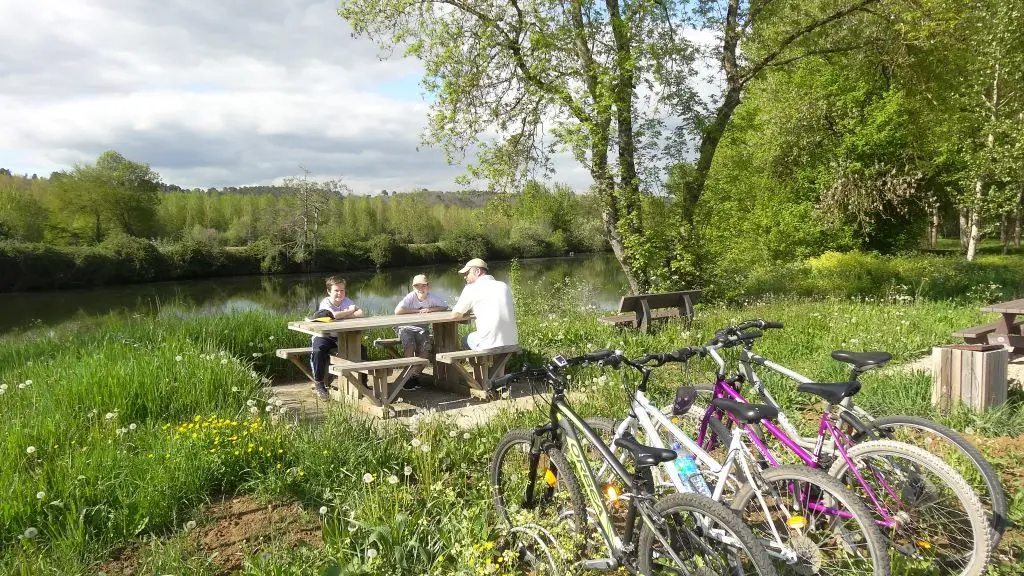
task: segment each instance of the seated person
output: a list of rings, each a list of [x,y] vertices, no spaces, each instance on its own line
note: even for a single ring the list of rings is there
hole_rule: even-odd
[[[365,312],[346,296],[346,279],[336,276],[329,276],[325,281],[327,296],[320,301],[314,317],[329,313],[337,320],[365,316]],[[325,399],[329,396],[325,383],[325,379],[330,358],[330,352],[337,347],[337,339],[332,337],[313,336],[312,340],[311,367],[314,380],[314,390],[320,398]]]
[[[410,314],[419,314],[431,312],[443,311],[448,309],[447,303],[439,297],[429,292],[430,284],[425,275],[419,274],[414,277],[412,281],[413,290],[404,297],[395,308],[395,315]],[[422,358],[429,358],[430,350],[430,340],[429,325],[408,325],[396,327],[396,332],[403,350],[403,355],[407,357],[418,356]]]
[[[482,259],[473,258],[458,272],[465,277],[466,285],[452,311],[457,318],[472,313],[476,319],[476,330],[465,337],[464,344],[467,349],[478,350],[519,344],[512,296],[509,286],[488,274],[487,264]]]

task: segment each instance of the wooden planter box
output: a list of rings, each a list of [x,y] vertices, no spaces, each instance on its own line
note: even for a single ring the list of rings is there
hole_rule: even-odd
[[[950,345],[932,348],[933,366],[932,403],[943,411],[948,411],[958,403],[962,403],[978,411],[1003,404],[1007,397],[1007,372],[1009,355],[1006,347],[995,345]]]

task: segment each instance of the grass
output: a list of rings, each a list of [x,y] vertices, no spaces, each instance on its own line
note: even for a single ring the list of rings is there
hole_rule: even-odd
[[[491,451],[504,431],[539,421],[542,413],[504,414],[471,431],[456,430],[441,419],[424,418],[415,428],[371,422],[345,410],[333,410],[318,427],[295,421],[295,414],[263,390],[268,380],[296,375],[289,363],[272,356],[274,348],[304,345],[305,337],[285,330],[286,316],[248,311],[211,317],[107,318],[36,330],[0,339],[0,419],[6,423],[0,447],[0,533],[0,572],[7,574],[93,574],[113,552],[125,546],[139,546],[144,573],[213,574],[210,563],[190,552],[187,536],[200,505],[221,494],[250,493],[266,499],[295,498],[323,524],[323,548],[270,549],[246,559],[244,574],[319,574],[332,566],[346,574],[500,574],[492,546],[498,537],[490,509],[487,469]],[[900,298],[806,300],[797,298],[774,298],[731,307],[700,307],[692,326],[672,322],[650,336],[615,330],[597,322],[595,310],[580,310],[578,304],[589,301],[584,287],[567,282],[541,298],[526,283],[517,283],[518,307],[520,333],[528,362],[610,346],[636,354],[706,341],[718,327],[752,317],[784,321],[786,329],[770,333],[758,345],[762,354],[819,380],[844,379],[844,367],[828,357],[832,348],[886,349],[901,363],[928,352],[932,345],[952,341],[951,331],[986,320],[978,306]],[[902,413],[935,417],[983,436],[1024,434],[1024,419],[1019,404],[977,415],[962,410],[943,417],[930,408],[928,375],[890,371],[866,374],[860,402],[877,414]],[[626,398],[614,377],[601,385],[593,368],[577,377],[576,405],[583,414],[624,414]],[[698,364],[657,371],[651,396],[664,403],[681,381],[709,381],[712,367]],[[783,382],[768,380],[774,394],[785,406],[804,407],[811,401]],[[1009,453],[996,462],[1011,480],[1024,463],[1023,456]],[[998,570],[1010,574],[1020,550],[1005,551]],[[1024,499],[1014,499],[1014,518],[1024,521]]]

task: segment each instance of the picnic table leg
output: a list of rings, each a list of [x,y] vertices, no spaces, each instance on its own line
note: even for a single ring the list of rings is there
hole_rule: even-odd
[[[1014,334],[1014,325],[1017,314],[1015,313],[1003,313],[997,321],[996,333],[1003,334]]]
[[[433,324],[434,340],[434,353],[452,352],[460,350],[458,339],[458,324],[453,322]],[[450,388],[459,385],[459,375],[446,363],[434,361],[433,366],[435,380],[441,388]]]

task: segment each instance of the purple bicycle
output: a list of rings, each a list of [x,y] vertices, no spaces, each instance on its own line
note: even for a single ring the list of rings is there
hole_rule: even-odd
[[[891,554],[893,572],[904,574],[939,574],[981,576],[989,558],[990,535],[984,510],[977,496],[963,478],[939,458],[919,448],[891,440],[878,440],[855,444],[843,428],[867,429],[852,413],[836,409],[841,402],[857,393],[861,387],[856,382],[799,384],[798,390],[818,396],[827,404],[820,417],[817,436],[813,448],[808,450],[769,419],[752,420],[737,417],[743,405],[768,407],[777,412],[774,406],[749,404],[734,386],[742,376],[726,377],[725,362],[718,351],[761,337],[761,331],[738,332],[722,330],[707,345],[685,348],[691,353],[675,355],[688,358],[695,355],[711,357],[718,365],[713,399],[700,416],[695,442],[710,453],[729,436],[729,427],[735,424],[745,429],[754,441],[763,467],[779,467],[787,457],[813,468],[825,468],[864,500],[895,553]],[[757,515],[757,509],[747,510],[751,495],[741,490],[733,502],[733,507]],[[676,410],[682,415],[691,409],[687,405]]]

